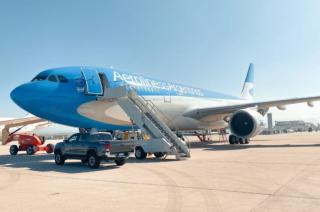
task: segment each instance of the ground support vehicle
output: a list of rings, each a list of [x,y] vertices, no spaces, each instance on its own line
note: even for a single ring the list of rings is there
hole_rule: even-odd
[[[110,133],[102,132],[97,132],[95,133],[78,133],[73,135],[66,140],[57,144],[56,145],[54,150],[55,158],[55,163],[58,165],[63,165],[67,159],[78,159],[82,161],[82,163],[87,164],[91,168],[99,168],[101,161],[112,161],[118,166],[124,165],[131,152],[134,152],[134,143],[130,141],[126,141],[114,140],[113,139]]]

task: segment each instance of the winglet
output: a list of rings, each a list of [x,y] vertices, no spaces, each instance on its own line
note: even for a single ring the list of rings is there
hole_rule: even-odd
[[[252,63],[250,63],[247,74],[243,87],[241,94],[241,97],[248,100],[253,100],[254,94],[253,95],[254,87],[254,64]]]

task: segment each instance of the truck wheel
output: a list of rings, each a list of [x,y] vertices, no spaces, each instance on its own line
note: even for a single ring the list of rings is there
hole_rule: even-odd
[[[28,146],[26,150],[27,155],[33,155],[35,153],[35,149],[34,146],[30,145],[32,146]]]
[[[156,152],[155,154],[154,152],[154,156],[157,158],[160,158],[164,156],[166,154],[162,152]]]
[[[54,145],[52,144],[47,144],[46,147],[46,151],[49,155],[50,154],[52,153],[54,149]]]
[[[11,155],[15,155],[18,153],[18,149],[19,150],[17,145],[11,145],[9,151]]]
[[[136,147],[135,151],[135,155],[136,159],[141,160],[146,159],[147,155],[147,153],[145,153],[143,149],[141,148],[143,147]]]
[[[64,165],[65,161],[64,157],[63,156],[60,151],[59,151],[55,153],[55,161],[56,165]]]
[[[91,168],[98,168],[100,165],[100,158],[94,153],[89,153],[87,157],[88,162],[88,166]]]
[[[124,158],[117,158],[116,157],[115,162],[117,166],[121,166],[125,164],[126,163],[126,159]]]

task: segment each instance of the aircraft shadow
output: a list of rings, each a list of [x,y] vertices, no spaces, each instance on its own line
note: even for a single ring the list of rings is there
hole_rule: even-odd
[[[204,142],[190,142],[188,143],[188,147],[191,149],[204,148],[214,146],[214,147],[224,145],[229,145],[229,143],[225,142],[224,143],[215,141],[208,141]],[[260,141],[268,141],[266,140],[259,140]],[[255,140],[255,141],[259,141],[257,140]],[[221,145],[216,145],[219,144]]]
[[[49,154],[36,154],[31,156],[29,155],[19,154],[14,156],[8,155],[0,155],[0,166],[4,167],[19,168],[28,168],[29,170],[41,172],[46,172],[50,171],[66,173],[73,174],[78,173],[93,172],[110,170],[120,168],[112,163],[106,163],[102,162],[100,167],[97,169],[90,169],[86,164],[82,164],[79,160],[71,160],[67,161],[63,166],[57,166],[54,161],[54,157],[53,154],[47,155]]]
[[[274,144],[269,144],[271,145],[265,144],[258,144],[240,145],[234,145],[227,144],[223,145],[207,145],[206,147],[204,144],[202,148],[206,151],[219,151],[238,150],[246,149],[263,148],[305,148],[316,147],[320,147],[320,144],[302,144],[298,145],[294,144],[278,144],[280,145]]]
[[[170,156],[170,158],[157,158],[152,157],[144,159],[145,160],[138,160],[134,158],[136,157],[130,157],[127,162],[128,163],[156,163],[173,162],[177,162],[181,160],[176,160],[175,158],[171,158],[172,157],[174,156]]]

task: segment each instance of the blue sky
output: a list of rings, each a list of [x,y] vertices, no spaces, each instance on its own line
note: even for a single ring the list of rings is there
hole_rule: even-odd
[[[280,1],[272,0],[267,1],[251,0],[226,0],[222,1],[206,0],[120,0],[83,1],[61,0],[0,0],[0,71],[1,75],[0,88],[0,116],[19,116],[26,114],[10,100],[9,93],[17,85],[30,80],[40,71],[48,68],[75,65],[112,66],[118,69],[141,74],[163,80],[167,80],[223,92],[228,94],[239,95],[249,62],[255,63],[255,96],[259,100],[320,95],[320,12],[319,14],[320,2],[316,0],[302,1],[284,0]],[[306,112],[304,116],[313,116],[316,111],[320,114],[319,107]],[[293,109],[283,113],[297,118],[297,112]],[[302,106],[298,111],[304,110]]]

